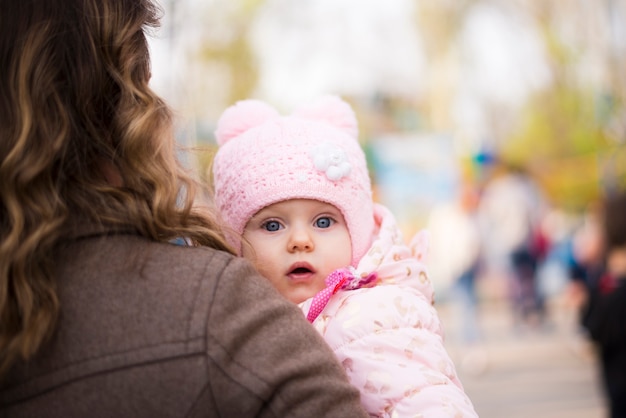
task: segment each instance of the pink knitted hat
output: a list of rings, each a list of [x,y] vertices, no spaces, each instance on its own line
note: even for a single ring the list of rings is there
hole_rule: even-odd
[[[371,243],[374,230],[373,204],[370,180],[364,153],[359,144],[356,117],[348,104],[336,96],[325,96],[315,102],[300,108],[289,116],[281,116],[274,108],[263,102],[256,100],[241,101],[226,109],[220,119],[215,133],[219,148],[213,163],[215,201],[223,218],[234,231],[241,235],[248,221],[262,208],[280,201],[302,198],[324,201],[337,207],[343,214],[351,236],[352,246],[352,262],[355,266],[367,251]],[[231,244],[241,253],[240,237],[228,237]]]

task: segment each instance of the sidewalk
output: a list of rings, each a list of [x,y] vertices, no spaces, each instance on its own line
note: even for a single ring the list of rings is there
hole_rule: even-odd
[[[576,333],[575,313],[567,310],[558,300],[549,303],[550,319],[547,326],[540,329],[514,330],[508,305],[503,302],[492,302],[479,308],[479,322],[482,333],[482,341],[472,347],[465,346],[460,337],[458,308],[451,301],[437,306],[446,334],[445,344],[455,364],[466,391],[481,418],[605,418],[604,399],[596,371],[596,361],[591,347],[586,340]]]

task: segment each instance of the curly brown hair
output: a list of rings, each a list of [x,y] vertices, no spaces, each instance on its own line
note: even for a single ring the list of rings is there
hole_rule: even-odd
[[[54,277],[54,252],[67,233],[69,222],[78,215],[95,223],[128,228],[154,241],[166,241],[183,236],[193,245],[203,245],[231,252],[224,240],[218,223],[211,210],[196,204],[199,185],[177,160],[171,113],[167,106],[149,87],[150,62],[146,31],[158,27],[160,11],[150,0],[0,0],[0,238],[0,374],[19,358],[27,359],[35,353],[53,332],[60,307]],[[111,172],[118,181],[111,182]]]

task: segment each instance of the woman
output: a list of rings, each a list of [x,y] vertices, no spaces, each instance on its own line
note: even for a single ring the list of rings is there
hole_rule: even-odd
[[[358,391],[350,386],[339,363],[295,307],[282,299],[247,263],[232,255],[210,210],[194,206],[196,185],[176,161],[169,108],[148,87],[150,71],[145,31],[158,25],[157,9],[149,0],[0,0],[0,235],[0,416],[238,416],[367,416],[359,405]],[[169,243],[183,237],[189,247]]]

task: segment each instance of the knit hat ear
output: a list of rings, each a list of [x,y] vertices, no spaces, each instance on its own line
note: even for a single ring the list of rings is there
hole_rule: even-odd
[[[215,133],[216,140],[219,146],[223,145],[231,139],[238,136],[252,128],[261,125],[267,121],[280,116],[277,110],[264,102],[257,100],[250,99],[237,102],[225,110],[219,119]]]
[[[337,96],[328,95],[320,98],[311,103],[297,108],[292,114],[299,117],[315,120],[324,121],[341,130],[356,139],[358,138],[358,126],[356,117],[351,107]]]

